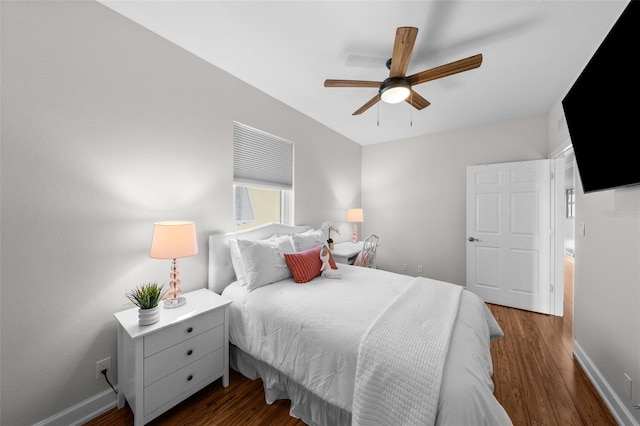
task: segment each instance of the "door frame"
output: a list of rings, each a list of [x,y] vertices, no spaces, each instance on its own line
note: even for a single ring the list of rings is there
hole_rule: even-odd
[[[551,164],[553,175],[551,189],[551,227],[552,231],[551,236],[552,240],[551,249],[550,281],[553,289],[550,314],[557,316],[564,316],[564,238],[565,234],[564,223],[564,212],[565,198],[564,193],[565,187],[565,158],[568,153],[572,151],[573,147],[570,139],[567,139],[550,153],[548,158],[552,160]],[[574,260],[575,258],[575,248],[574,250]]]

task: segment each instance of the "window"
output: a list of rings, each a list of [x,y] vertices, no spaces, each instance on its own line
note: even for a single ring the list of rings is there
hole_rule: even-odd
[[[574,214],[575,194],[575,190],[574,188],[570,188],[565,191],[566,209],[566,218],[574,218]]]
[[[237,230],[245,229],[271,222],[289,224],[293,223],[292,207],[293,143],[284,139],[250,127],[240,123],[234,122],[234,216]]]

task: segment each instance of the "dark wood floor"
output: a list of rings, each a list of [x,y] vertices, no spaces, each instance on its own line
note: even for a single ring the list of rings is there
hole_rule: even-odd
[[[599,426],[618,425],[578,364],[573,358],[572,333],[573,292],[571,287],[573,280],[571,275],[568,288],[565,294],[565,317],[550,316],[494,305],[488,305],[505,333],[504,337],[492,343],[491,350],[494,368],[495,395],[507,412],[516,426],[557,426],[580,425]],[[265,404],[261,380],[251,381],[232,371],[229,387],[223,388],[219,380],[151,422],[149,425],[196,426],[203,425],[304,425],[301,421],[289,417],[289,401],[280,401],[272,405]],[[133,415],[128,406],[121,410],[114,409],[85,424],[89,426],[133,426]],[[572,265],[568,263],[566,270],[573,271]]]
[[[573,357],[573,261],[569,258],[565,258],[565,296],[564,317],[549,316],[490,304],[490,309],[505,332],[505,337],[492,343],[491,350],[494,367],[495,394],[510,416],[515,425],[618,425],[615,420],[578,363]]]

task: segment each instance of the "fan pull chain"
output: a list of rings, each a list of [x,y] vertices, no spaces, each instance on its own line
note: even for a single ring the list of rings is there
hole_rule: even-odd
[[[379,112],[380,102],[378,102],[377,105],[377,125],[379,128]]]
[[[412,117],[413,107],[412,96],[412,92],[410,92],[410,126],[411,128],[413,124]]]

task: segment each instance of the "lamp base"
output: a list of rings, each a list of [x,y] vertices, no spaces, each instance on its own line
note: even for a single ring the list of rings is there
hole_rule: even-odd
[[[176,299],[166,299],[165,298],[163,307],[169,309],[175,308],[183,305],[187,302],[185,297],[179,297]]]

